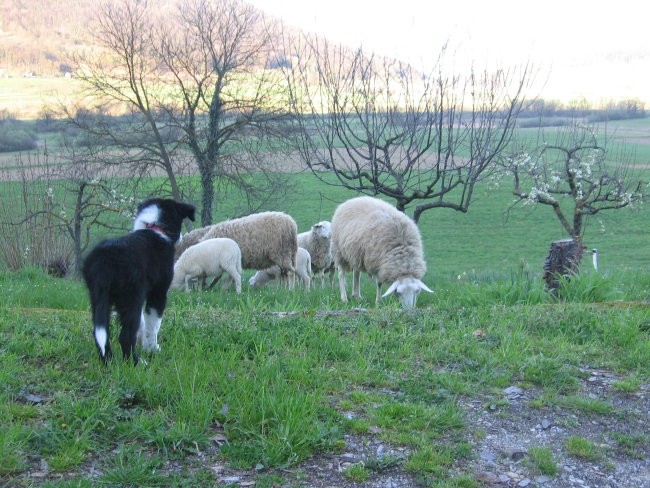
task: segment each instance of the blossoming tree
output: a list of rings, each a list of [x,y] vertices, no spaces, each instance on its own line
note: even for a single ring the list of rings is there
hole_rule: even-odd
[[[531,151],[524,150],[523,145],[500,162],[505,174],[513,177],[513,193],[516,197],[515,204],[534,205],[545,205],[551,208],[569,237],[581,243],[587,218],[606,210],[614,210],[633,206],[640,203],[648,189],[648,184],[642,181],[639,173],[634,172],[633,158],[621,145],[615,152],[608,149],[606,142],[600,143],[596,127],[575,123],[557,132],[554,142],[548,142],[540,132],[540,143]],[[607,141],[607,137],[603,135],[600,140]]]
[[[578,271],[584,248],[582,239],[586,228],[586,220],[602,211],[620,209],[640,203],[648,186],[634,172],[634,165],[621,144],[617,151],[610,151],[605,143],[599,143],[599,135],[596,127],[575,123],[557,132],[554,143],[548,142],[540,130],[538,143],[532,151],[526,151],[523,146],[502,161],[503,174],[513,176],[513,193],[516,197],[515,204],[534,205],[546,205],[552,209],[569,238],[553,242],[545,261],[543,278],[549,291],[558,297],[562,277],[568,279]],[[600,139],[607,142],[607,136]]]

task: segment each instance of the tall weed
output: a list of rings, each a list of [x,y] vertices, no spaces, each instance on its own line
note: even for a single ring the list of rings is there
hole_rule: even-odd
[[[564,301],[582,303],[590,303],[610,301],[622,299],[624,295],[622,291],[616,288],[614,281],[606,273],[589,272],[587,273],[579,273],[564,277],[559,277],[558,299]]]

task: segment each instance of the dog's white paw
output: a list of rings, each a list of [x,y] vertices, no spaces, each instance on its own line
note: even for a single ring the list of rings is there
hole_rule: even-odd
[[[156,343],[151,343],[153,344],[143,344],[143,350],[146,352],[157,352],[161,351],[161,347]]]

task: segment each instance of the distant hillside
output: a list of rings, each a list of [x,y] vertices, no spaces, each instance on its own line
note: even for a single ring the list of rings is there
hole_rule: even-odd
[[[42,76],[62,76],[70,67],[70,54],[89,43],[87,28],[95,18],[101,0],[1,0],[0,5],[0,76],[23,77],[27,72]],[[156,6],[161,7],[175,4],[177,0],[156,0]]]
[[[29,72],[44,76],[58,76],[69,70],[68,54],[85,43],[85,29],[92,17],[97,4],[96,0],[3,0],[0,4],[0,71],[6,76],[23,76]]]
[[[93,22],[101,0],[0,0],[0,77],[23,77],[27,75],[42,77],[61,77],[71,69],[70,57],[73,52],[90,45],[88,27]],[[650,104],[650,85],[647,78],[647,67],[650,60],[650,48],[644,44],[630,51],[612,50],[605,52],[586,52],[568,63],[555,62],[550,73],[542,73],[541,78],[549,77],[543,88],[543,98],[561,100],[565,102],[585,98],[596,104],[628,98],[639,98]],[[170,10],[179,0],[154,0],[158,10]]]
[[[101,0],[1,0],[0,5],[0,76],[21,77],[28,76],[49,77],[62,76],[71,69],[70,57],[73,52],[92,44],[88,28],[93,22]],[[155,0],[155,6],[160,11],[171,11],[179,0]],[[288,33],[296,30],[287,28]]]

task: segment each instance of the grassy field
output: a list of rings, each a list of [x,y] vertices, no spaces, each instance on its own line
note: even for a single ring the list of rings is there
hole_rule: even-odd
[[[4,78],[0,77],[0,109],[23,119],[34,119],[42,116],[46,107],[55,107],[60,103],[71,97],[77,97],[80,91],[81,85],[77,80],[63,77],[49,78]]]
[[[549,406],[589,412],[602,407],[602,415],[625,416],[625,408],[608,406],[611,401],[595,401],[579,394],[585,366],[616,372],[622,388],[634,395],[650,378],[650,346],[647,302],[628,303],[621,307],[593,304],[617,295],[618,280],[631,280],[648,298],[649,274],[581,278],[568,287],[566,301],[556,303],[544,294],[538,281],[522,275],[512,281],[474,283],[462,280],[436,284],[437,296],[422,301],[416,312],[404,313],[392,301],[375,310],[370,306],[371,289],[362,302],[342,307],[333,288],[291,293],[271,286],[257,291],[197,293],[172,292],[161,334],[162,353],[146,357],[148,366],[136,368],[116,360],[107,369],[100,365],[92,339],[85,291],[79,282],[52,278],[33,270],[0,275],[0,378],[5,386],[0,395],[0,479],[9,486],[230,486],[213,466],[245,473],[260,486],[311,486],[301,483],[301,463],[315,457],[345,452],[350,436],[373,439],[401,448],[400,453],[366,459],[346,476],[372,480],[381,466],[399,466],[424,486],[479,486],[476,475],[462,466],[476,455],[470,439],[484,434],[468,426],[462,399],[483,399],[512,384],[539,393],[538,408]],[[647,452],[649,437],[637,439],[637,451]]]
[[[487,432],[474,425],[467,405],[477,403],[497,416],[508,417],[509,401],[499,392],[514,385],[530,395],[531,416],[551,409],[558,418],[566,413],[566,447],[561,450],[575,462],[596,456],[587,449],[607,445],[610,470],[631,460],[650,457],[650,436],[645,432],[634,434],[629,422],[646,422],[624,400],[646,399],[650,374],[650,228],[649,206],[603,214],[588,223],[584,244],[599,251],[600,269],[594,272],[586,255],[582,273],[564,285],[559,301],[545,293],[540,274],[551,241],[566,237],[548,208],[516,207],[507,213],[513,199],[506,184],[495,190],[479,187],[467,215],[443,209],[425,213],[420,222],[428,268],[424,281],[436,294],[421,294],[416,311],[400,311],[394,298],[375,308],[373,283],[363,277],[363,299],[342,305],[336,288],[290,291],[272,286],[260,290],[197,292],[172,292],[161,332],[162,353],[147,356],[148,366],[135,368],[118,360],[105,368],[100,365],[92,338],[86,290],[78,280],[53,278],[36,269],[0,273],[0,406],[0,484],[13,487],[132,486],[201,486],[314,487],[308,466],[338,458],[355,444],[391,446],[384,454],[367,455],[333,472],[342,486],[363,486],[390,469],[406,473],[418,486],[481,487],[480,475],[470,467]],[[301,232],[320,220],[330,219],[337,204],[354,194],[322,184],[307,174],[290,175],[291,196],[276,208],[294,216]],[[524,469],[531,477],[540,472],[559,479],[556,448],[533,441]],[[584,388],[591,370],[610,372],[616,379],[608,396],[592,398]],[[631,122],[619,126],[619,133],[638,140],[642,165],[648,162],[644,126]],[[594,421],[610,425],[604,436],[588,434],[568,427]],[[214,213],[217,221],[236,215],[239,202],[223,199]]]
[[[78,280],[52,278],[35,269],[0,274],[0,379],[5,386],[0,395],[0,481],[9,486],[250,486],[314,486],[305,466],[346,453],[354,439],[394,446],[386,455],[370,455],[335,474],[347,483],[371,481],[385,470],[400,469],[421,486],[480,487],[479,475],[468,466],[478,455],[474,444],[486,434],[469,423],[466,402],[479,400],[504,413],[508,403],[497,393],[511,384],[537,395],[531,409],[554,408],[574,415],[637,418],[611,399],[591,400],[581,388],[587,368],[614,372],[625,395],[641,394],[650,379],[650,270],[648,209],[615,212],[590,226],[585,243],[600,250],[602,268],[596,273],[586,261],[583,274],[565,285],[560,302],[545,293],[540,276],[550,241],[564,237],[548,211],[515,209],[506,221],[504,213],[511,200],[506,187],[494,192],[479,191],[469,213],[427,212],[420,223],[429,269],[424,281],[437,293],[421,295],[414,312],[399,311],[396,300],[388,300],[375,310],[373,283],[363,278],[363,299],[343,305],[335,288],[290,291],[271,286],[258,290],[172,293],[161,333],[162,353],[147,356],[148,366],[135,368],[118,360],[105,369],[100,365],[92,338],[86,290]],[[338,189],[322,186],[305,174],[292,176],[294,198],[281,208],[295,217],[302,231],[318,220],[329,219],[338,202],[352,196]],[[631,437],[626,428],[610,428],[611,452],[621,462],[650,452],[650,436]],[[543,472],[558,473],[553,451],[542,443],[531,450],[530,462]],[[567,439],[567,451],[578,453],[585,436]],[[236,202],[221,203],[215,219],[228,216]],[[587,440],[587,448],[604,439]]]

